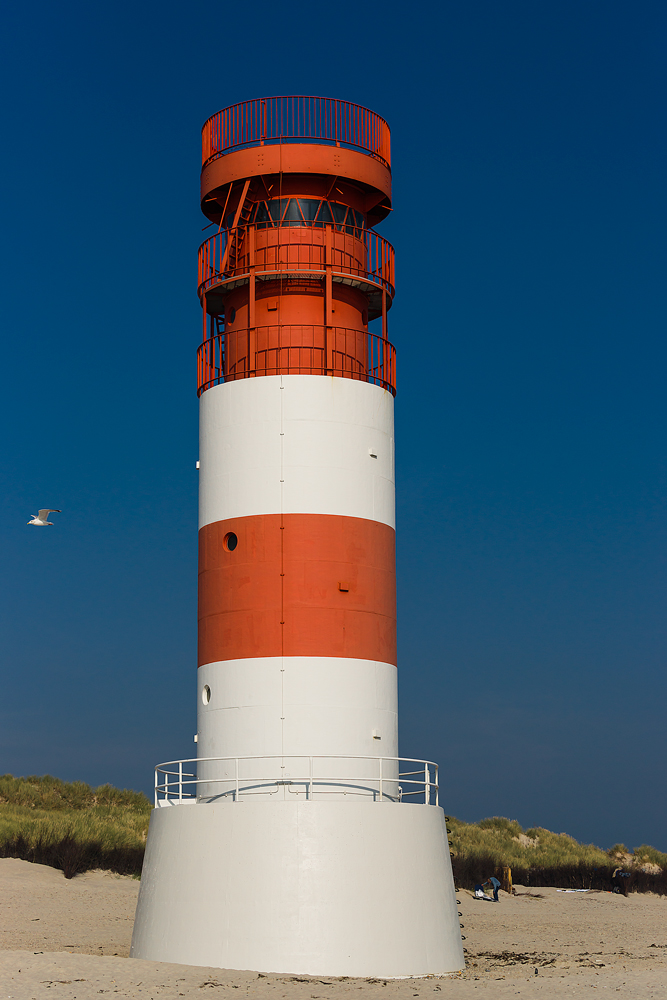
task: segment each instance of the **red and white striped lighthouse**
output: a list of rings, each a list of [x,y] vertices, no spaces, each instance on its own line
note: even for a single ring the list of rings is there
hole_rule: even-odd
[[[156,769],[156,810],[152,819],[132,950],[139,957],[262,971],[399,976],[455,971],[464,964],[435,765],[398,758],[393,417],[396,354],[387,337],[387,315],[394,293],[394,249],[372,229],[392,210],[389,126],[373,112],[338,100],[295,97],[249,101],[215,114],[203,127],[202,210],[216,228],[199,250],[199,289],[205,333],[198,355],[200,410],[199,637],[197,760],[165,764]],[[369,332],[373,319],[381,319],[381,333]]]

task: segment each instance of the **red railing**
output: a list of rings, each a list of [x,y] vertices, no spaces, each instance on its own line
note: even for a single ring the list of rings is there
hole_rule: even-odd
[[[304,271],[325,273],[329,264],[333,274],[347,274],[382,287],[393,299],[394,291],[394,250],[391,244],[372,230],[326,225],[321,227],[284,225],[265,228],[260,224],[239,227],[214,234],[200,246],[198,257],[198,287],[199,295],[211,288],[233,278],[247,275],[252,265],[256,275],[274,272]]]
[[[292,96],[249,100],[224,109],[207,120],[202,129],[202,164],[238,148],[289,141],[316,142],[353,148],[373,156],[386,165],[390,166],[390,132],[387,123],[377,114],[358,105],[335,99],[300,96]]]
[[[214,385],[242,378],[283,374],[330,375],[366,381],[380,386],[396,395],[396,350],[388,340],[365,331],[323,326],[283,326],[277,325],[243,330],[230,330],[212,337],[199,346],[197,357],[198,377],[198,396]]]

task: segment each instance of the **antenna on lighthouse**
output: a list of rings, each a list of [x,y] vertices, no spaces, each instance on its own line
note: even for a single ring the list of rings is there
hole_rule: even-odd
[[[394,249],[374,228],[391,212],[390,132],[387,123],[368,108],[329,98],[279,97],[244,102],[214,114],[202,129],[201,208],[216,230],[200,247],[198,292],[202,308],[202,341],[196,355],[200,404],[199,485],[199,620],[196,758],[157,765],[155,773],[155,808],[151,819],[131,951],[134,957],[232,969],[342,976],[407,977],[456,972],[464,965],[445,820],[439,801],[438,767],[433,762],[398,758],[394,466],[395,349],[389,339],[388,316],[394,297]]]

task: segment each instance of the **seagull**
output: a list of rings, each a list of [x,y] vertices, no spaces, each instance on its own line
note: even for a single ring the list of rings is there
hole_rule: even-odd
[[[48,516],[50,513],[63,512],[59,510],[53,509],[40,509],[37,515],[33,515],[32,519],[26,523],[30,525],[42,526],[53,525],[53,522],[48,521]]]

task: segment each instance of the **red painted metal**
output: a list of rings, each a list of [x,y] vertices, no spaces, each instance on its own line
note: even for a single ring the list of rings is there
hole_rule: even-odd
[[[222,229],[204,242],[199,249],[198,261],[199,293],[200,297],[209,289],[235,278],[246,277],[253,265],[257,276],[277,272],[309,272],[315,274],[325,274],[327,263],[331,263],[334,274],[349,275],[382,288],[393,298],[394,292],[394,249],[385,239],[372,230],[347,227],[351,232],[340,231],[346,227],[325,226],[316,228],[304,224],[297,227],[281,226],[259,229],[255,226],[242,226],[235,229]],[[326,229],[331,231],[331,259],[327,262]],[[254,253],[250,253],[249,229],[255,232]],[[232,260],[230,256],[230,246],[236,247]]]
[[[390,132],[387,123],[377,114],[359,105],[335,99],[301,96],[290,96],[250,100],[221,110],[207,120],[202,129],[202,164],[233,150],[251,146],[275,144],[283,142],[314,142],[356,149],[374,157],[386,165],[390,166]]]
[[[219,227],[199,248],[198,292],[204,310],[204,338],[198,354],[198,394],[223,381],[274,374],[332,375],[368,381],[395,393],[395,350],[388,339],[387,315],[394,296],[394,249],[369,226],[384,219],[391,206],[390,135],[387,125],[378,115],[358,105],[332,99],[296,96],[258,99],[223,109],[206,122],[203,129],[202,209]],[[369,323],[381,318],[381,334],[369,333]]]
[[[199,531],[199,664],[251,657],[298,656],[350,657],[396,664],[395,531],[391,526],[371,519],[327,514],[290,513],[252,515],[209,523]],[[238,537],[238,545],[231,553],[223,542],[230,531]]]
[[[292,326],[278,325],[251,329],[233,330],[208,338],[199,348],[197,353],[198,395],[215,385],[241,378],[285,374],[331,375],[365,381],[378,385],[396,395],[396,351],[392,344],[380,336],[359,330],[315,325]]]

